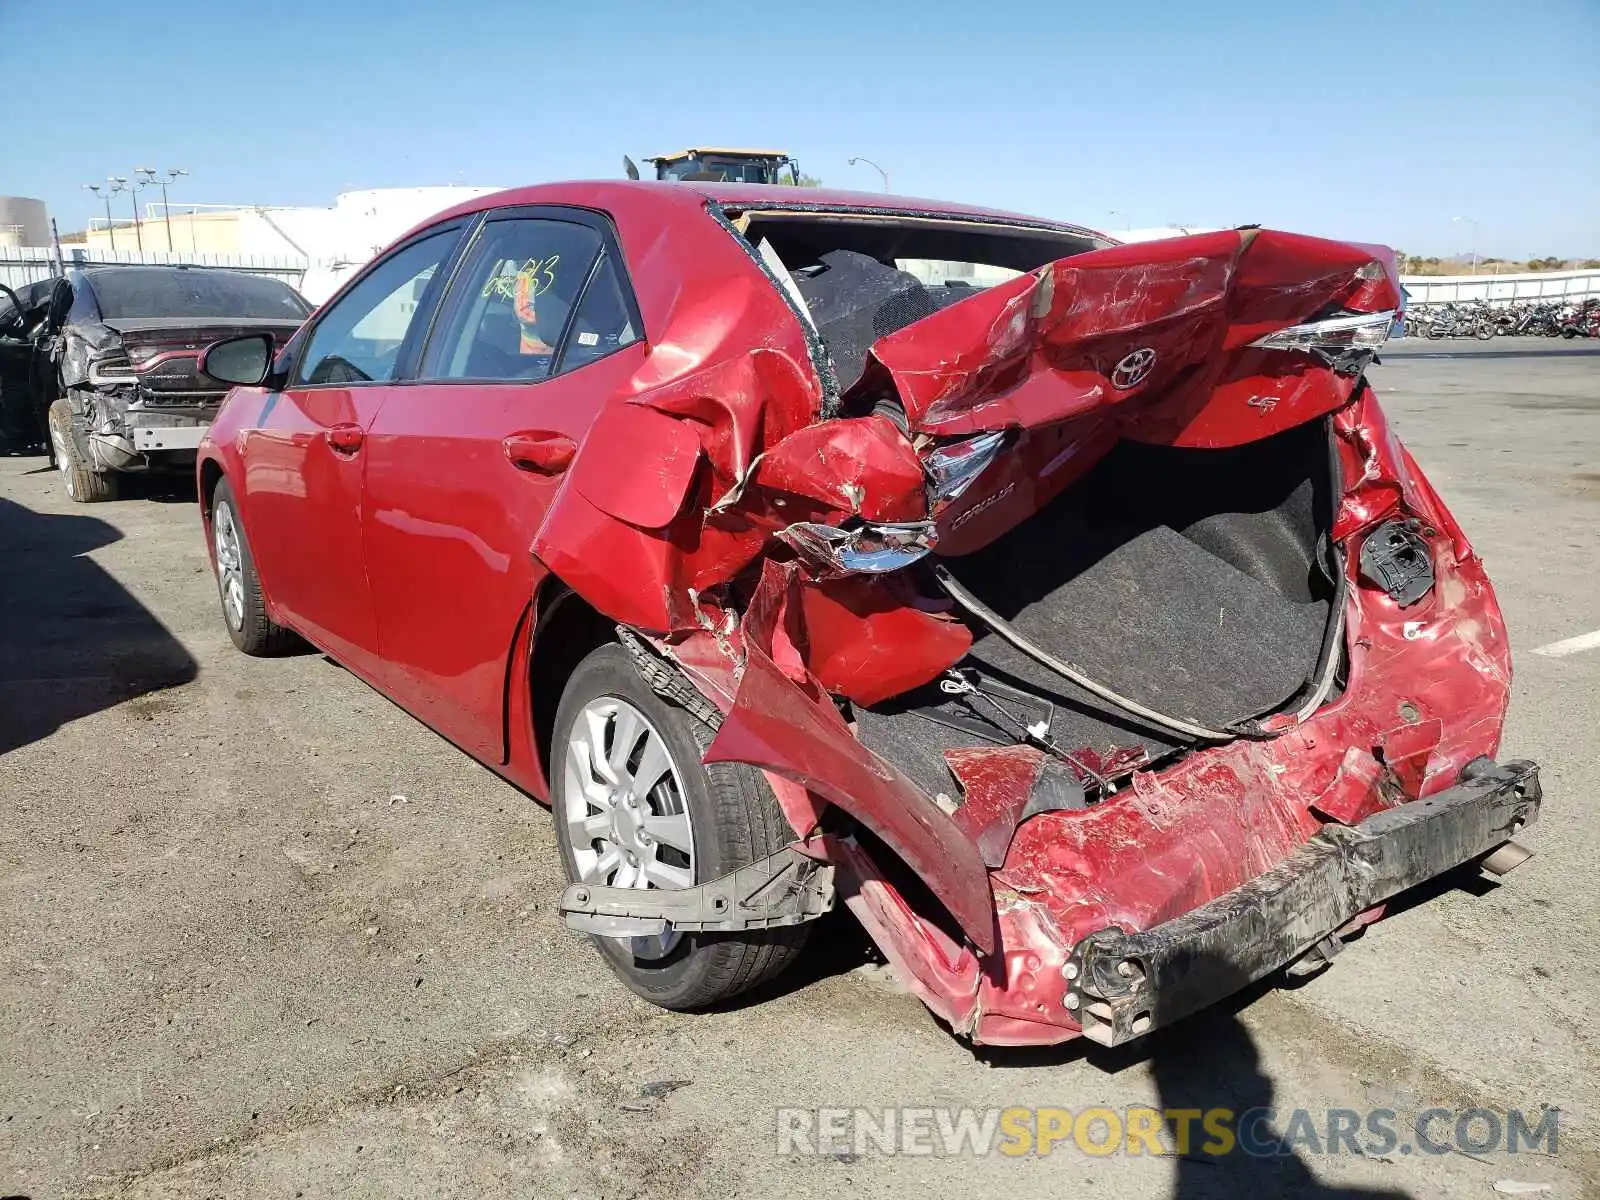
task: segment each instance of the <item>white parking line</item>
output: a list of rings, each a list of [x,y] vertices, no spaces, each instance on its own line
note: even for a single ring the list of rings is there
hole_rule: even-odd
[[[1535,648],[1532,653],[1549,657],[1561,657],[1593,649],[1600,648],[1600,629],[1592,632],[1576,636]]]

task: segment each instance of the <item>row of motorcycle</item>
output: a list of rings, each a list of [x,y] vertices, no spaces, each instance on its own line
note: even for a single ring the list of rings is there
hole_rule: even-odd
[[[1435,339],[1474,338],[1485,340],[1498,336],[1600,337],[1600,297],[1578,302],[1532,301],[1493,305],[1483,301],[1462,303],[1420,304],[1406,308],[1403,320],[1403,336]]]

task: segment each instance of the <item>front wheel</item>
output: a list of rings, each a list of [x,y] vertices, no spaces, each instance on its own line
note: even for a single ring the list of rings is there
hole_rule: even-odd
[[[707,883],[779,850],[794,838],[775,797],[758,771],[739,764],[704,765],[699,759],[713,732],[699,720],[659,695],[641,679],[626,649],[612,643],[596,649],[579,664],[567,684],[556,716],[551,755],[552,805],[558,845],[570,880],[613,887],[675,889]],[[699,1008],[725,1000],[770,979],[790,964],[805,939],[807,925],[727,934],[676,933],[628,939],[593,937],[602,956],[628,988],[661,1007],[678,1010]]]
[[[238,515],[237,502],[226,480],[218,484],[212,500],[211,525],[215,569],[225,624],[235,646],[246,654],[261,657],[279,654],[299,644],[296,635],[270,619],[251,551]]]

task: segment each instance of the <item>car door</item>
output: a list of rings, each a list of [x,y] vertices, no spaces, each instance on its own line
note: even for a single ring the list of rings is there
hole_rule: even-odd
[[[645,352],[637,313],[609,223],[592,212],[543,207],[501,210],[484,221],[460,260],[413,381],[393,389],[369,430],[363,511],[367,556],[386,691],[437,729],[487,762],[505,761],[504,709],[508,656],[537,581],[529,546],[574,450],[605,400],[627,384]]]
[[[366,433],[419,340],[444,279],[445,267],[462,237],[464,222],[455,222],[415,237],[378,260],[318,314],[296,342],[298,346],[285,389],[268,397],[244,447],[243,512],[256,563],[267,592],[286,622],[358,673],[372,677],[378,640],[362,544],[361,498]]]

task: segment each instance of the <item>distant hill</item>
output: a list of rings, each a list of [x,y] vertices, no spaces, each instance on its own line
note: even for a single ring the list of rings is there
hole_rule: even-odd
[[[1561,259],[1553,256],[1522,261],[1504,260],[1493,257],[1479,258],[1474,266],[1471,255],[1455,255],[1448,258],[1409,256],[1397,250],[1403,274],[1413,276],[1429,276],[1517,274],[1559,270],[1600,269],[1600,259]]]

